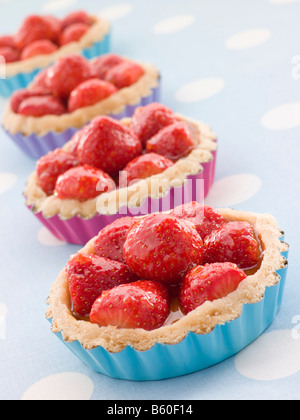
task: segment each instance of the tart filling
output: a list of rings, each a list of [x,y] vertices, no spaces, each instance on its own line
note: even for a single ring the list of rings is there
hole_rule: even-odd
[[[90,47],[95,43],[102,40],[105,36],[109,34],[110,28],[110,23],[98,16],[89,16],[91,23],[90,27],[84,32],[83,31],[80,39],[72,41],[72,39],[67,43],[63,42],[62,46],[60,46],[52,52],[48,49],[47,53],[42,53],[30,57],[30,53],[27,58],[20,60],[17,58],[12,62],[6,62],[6,77],[13,77],[20,73],[28,73],[36,69],[47,67],[57,60],[59,58],[67,54],[79,54],[82,50]],[[28,22],[28,31],[32,32],[32,23]],[[48,19],[58,20],[55,17],[45,17]],[[36,16],[32,16],[37,19],[43,17]],[[18,37],[19,34],[16,34],[12,39]],[[20,29],[24,32],[24,26]],[[43,36],[36,39],[44,38]],[[22,47],[24,52],[23,45]]]
[[[74,304],[78,305],[75,299],[76,293],[72,290],[74,270],[70,265],[77,258],[94,258],[103,252],[106,256],[102,241],[102,233],[91,241],[71,259],[52,286],[48,300],[47,318],[52,320],[52,330],[56,333],[61,332],[65,342],[79,341],[83,348],[90,350],[100,346],[112,353],[120,352],[128,345],[141,352],[150,349],[157,343],[166,344],[178,344],[191,332],[198,334],[209,334],[218,324],[222,325],[239,317],[245,304],[257,303],[263,299],[266,288],[274,286],[281,280],[276,271],[286,267],[286,260],[281,253],[288,251],[288,245],[280,240],[282,234],[274,218],[268,214],[258,214],[227,209],[220,209],[214,212],[218,217],[218,225],[211,224],[208,232],[203,235],[200,224],[196,230],[196,221],[183,213],[183,222],[177,213],[152,215],[136,219],[123,240],[123,256],[131,271],[138,279],[127,278],[128,284],[123,284],[103,292],[99,297],[95,296],[89,318],[81,317],[74,313]],[[104,325],[102,308],[106,306],[104,300],[112,299],[118,288],[127,289],[132,284],[145,288],[144,282],[152,282],[162,284],[164,290],[160,290],[160,307],[166,301],[164,289],[173,283],[177,274],[177,286],[181,287],[181,308],[176,305],[170,308],[169,317],[164,316],[164,322],[150,330],[140,327],[120,327],[115,323]],[[145,262],[142,251],[141,243],[137,243],[136,250],[133,246],[135,237],[138,242],[140,225],[145,225],[149,217],[162,216],[164,223],[169,222],[168,229],[186,224],[182,231],[187,242],[192,241],[197,252],[189,255],[186,248],[184,256],[189,259],[189,265],[182,271],[178,267],[171,276],[173,265],[169,264],[170,270],[166,274],[161,266],[161,275],[154,280],[148,280],[154,276],[153,267]],[[197,301],[194,307],[186,309],[183,303],[186,296],[186,282],[190,286],[191,277],[195,280],[195,272],[219,263],[237,267],[245,273],[231,290],[223,291],[210,300]],[[235,226],[237,223],[252,229],[251,242],[256,240],[257,248],[251,247],[251,255],[256,255],[256,265],[249,270],[243,266],[251,263],[248,255],[240,256],[232,262],[228,260],[239,254],[229,252],[226,262],[217,252],[218,243],[216,239],[224,227]],[[206,263],[207,243],[211,241],[213,236],[215,239],[216,263]],[[135,267],[133,261],[140,261],[143,268],[143,261],[149,269],[149,277],[140,284],[141,273]],[[106,314],[117,314],[112,309],[115,301],[110,301]],[[181,246],[180,241],[177,237],[178,250]],[[187,233],[191,228],[195,233]],[[205,289],[206,292],[212,294],[211,290]],[[203,240],[203,247],[201,252],[201,240]],[[193,235],[198,232],[198,239]],[[224,242],[223,248],[229,245]],[[160,252],[159,244],[155,242]],[[138,260],[134,257],[138,253]],[[144,241],[151,240],[147,237]]]
[[[36,213],[42,212],[44,217],[48,218],[58,214],[63,219],[69,219],[77,215],[87,220],[98,214],[116,214],[124,206],[135,208],[140,206],[147,197],[159,198],[165,195],[170,188],[184,185],[190,175],[199,174],[202,170],[202,164],[211,161],[217,147],[215,134],[203,123],[192,120],[181,115],[171,113],[176,122],[167,126],[167,128],[174,127],[177,135],[177,124],[183,124],[193,145],[192,150],[188,148],[181,158],[176,159],[172,156],[164,156],[165,151],[161,149],[162,154],[149,152],[142,145],[137,148],[123,151],[121,144],[117,148],[120,152],[117,163],[116,151],[110,150],[102,157],[106,146],[101,144],[99,139],[102,131],[101,125],[116,127],[119,133],[123,131],[133,139],[138,138],[132,132],[132,125],[135,117],[117,122],[107,117],[97,117],[85,128],[89,135],[76,134],[72,140],[66,144],[60,152],[68,155],[71,162],[69,166],[63,167],[60,160],[61,173],[57,174],[50,192],[44,182],[48,169],[41,175],[39,170],[41,161],[37,163],[37,170],[30,176],[25,190],[26,204]],[[86,165],[91,165],[109,174],[116,183],[115,187],[100,191],[93,196],[87,195],[80,199],[73,195],[60,194],[55,185],[58,175],[68,175],[67,169],[78,165],[76,159],[80,161],[79,166]],[[140,109],[144,110],[162,108],[168,108],[157,104],[153,104]],[[93,133],[99,141],[91,148],[89,143],[93,141]],[[79,138],[80,151],[72,154]],[[130,178],[130,172],[137,178],[136,182]],[[54,176],[52,172],[47,179]],[[139,115],[139,108],[135,113]],[[164,133],[163,129],[157,133]],[[53,165],[57,169],[57,162]],[[117,180],[119,170],[121,174]],[[98,131],[93,131],[96,126]],[[47,156],[42,159],[47,161]],[[110,156],[114,156],[111,162]],[[153,161],[157,158],[157,163]]]

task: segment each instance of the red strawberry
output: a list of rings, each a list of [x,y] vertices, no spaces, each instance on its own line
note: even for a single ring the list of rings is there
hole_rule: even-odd
[[[66,113],[67,111],[63,103],[58,99],[54,97],[49,95],[50,96],[33,96],[23,100],[19,107],[18,112],[20,115],[36,117],[40,117],[48,115],[56,115],[58,116]]]
[[[13,36],[7,35],[5,35],[0,37],[0,48],[5,47],[9,47],[15,49],[17,49],[17,47]]]
[[[163,128],[172,124],[176,122],[176,117],[171,109],[163,105],[157,103],[153,103],[144,107],[137,108],[132,118],[131,127],[145,147],[147,141],[159,132]]]
[[[147,142],[146,147],[146,152],[152,152],[160,154],[170,159],[175,160],[179,159],[188,155],[192,151],[195,146],[190,132],[187,125],[183,122],[177,122],[163,129],[159,132]]]
[[[57,37],[57,33],[53,26],[46,17],[46,19],[41,16],[35,15],[31,15],[26,18],[23,23],[20,29],[17,33],[15,37],[15,41],[19,49],[23,49],[27,46],[35,41],[40,40],[47,39],[55,42]]]
[[[95,241],[94,248],[94,253],[102,257],[125,263],[123,248],[127,237],[128,232],[134,222],[134,218],[130,217],[124,217],[117,220],[102,230],[97,237]]]
[[[52,94],[49,85],[48,72],[48,68],[46,68],[38,73],[35,77],[33,81],[31,86],[31,90],[34,91],[43,92],[43,93],[48,95]]]
[[[13,112],[18,113],[19,108],[21,104],[24,100],[32,97],[41,96],[39,90],[34,90],[34,91],[24,88],[26,89],[21,89],[13,93],[10,100],[10,105]]]
[[[83,128],[79,130],[76,132],[68,143],[67,148],[68,152],[75,155],[75,156],[79,156],[78,155],[77,151],[79,143],[81,139],[82,134],[84,129],[84,126]]]
[[[38,184],[47,195],[51,195],[54,193],[55,187],[58,177],[70,169],[78,165],[78,160],[72,154],[65,152],[60,149],[50,152],[41,158],[37,163],[37,170],[36,168]]]
[[[77,23],[82,23],[88,25],[92,25],[93,21],[91,17],[85,12],[85,11],[81,10],[80,11],[76,11],[69,14],[61,21],[61,28],[63,29],[67,28],[67,27]]]
[[[48,81],[49,87],[54,95],[62,98],[67,100],[71,93],[79,84],[92,78],[93,77],[93,73],[89,64],[88,60],[81,56],[72,54],[61,58],[48,70]]]
[[[115,93],[117,90],[114,85],[102,80],[98,79],[91,79],[81,84],[76,88],[72,92],[70,96],[68,104],[69,112],[73,112],[78,109],[84,107],[91,106],[105,99]]]
[[[181,308],[185,314],[189,313],[207,301],[212,301],[223,298],[236,290],[241,282],[248,276],[235,264],[225,262],[227,263],[216,263],[203,266],[198,266],[187,273],[181,286],[180,295],[180,302]]]
[[[35,41],[23,49],[21,56],[21,60],[25,60],[31,58],[35,56],[51,54],[58,50],[58,47],[52,42],[48,40],[37,40],[39,41]]]
[[[83,23],[76,23],[69,26],[62,32],[62,33],[59,40],[59,45],[62,46],[66,45],[72,42],[78,42],[87,32],[90,28],[90,26]]]
[[[204,241],[206,236],[210,235],[212,231],[217,229],[222,226],[227,222],[222,216],[209,206],[205,206],[196,202],[192,202],[190,203],[184,204],[177,207],[170,213],[174,216],[181,219],[187,220],[194,224],[198,232]]]
[[[52,39],[52,41],[58,44],[58,42],[61,32],[61,20],[56,17],[52,15],[45,15],[47,16],[43,16],[43,18],[48,24],[53,34]]]
[[[141,143],[125,125],[109,117],[100,116],[95,118],[90,124],[86,126],[82,132],[81,139],[77,149],[80,160],[83,164],[88,164],[103,170],[112,176],[116,176],[131,160],[141,154],[142,150]]]
[[[97,299],[92,308],[90,315],[91,322],[99,325],[100,327],[105,326],[115,326],[121,328],[140,328],[149,331],[159,328],[164,324],[170,312],[169,299],[168,291],[165,286],[157,282],[149,281],[136,281],[138,282],[119,286],[105,292]]]
[[[110,289],[119,285],[132,282],[136,280],[136,278],[130,271],[126,265],[119,262],[109,260],[95,255],[77,254],[71,258],[66,267],[69,284],[69,289],[74,311],[81,316],[85,316],[89,315],[93,304],[97,298],[101,295],[103,291]]]
[[[202,264],[203,258],[203,241],[192,224],[188,222],[166,214],[154,214],[145,217],[136,222],[129,231],[124,247],[125,260],[131,270],[140,277],[144,279],[159,281],[168,284],[177,284],[185,273],[196,265]]]
[[[120,176],[120,180],[119,184],[121,188],[125,187],[139,181],[141,179],[145,179],[154,175],[164,172],[168,168],[174,165],[172,161],[168,159],[163,156],[153,153],[149,153],[138,157],[131,161],[125,168],[122,172]]]
[[[92,61],[91,65],[96,75],[101,79],[105,79],[107,73],[110,69],[119,64],[123,62],[124,60],[123,58],[116,54],[110,53],[111,54],[107,54],[103,55]]]
[[[143,68],[139,65],[135,63],[128,61],[124,61],[117,65],[112,68],[106,73],[105,80],[115,85],[119,89],[125,88],[130,86],[137,82],[145,73]]]
[[[10,47],[0,47],[0,55],[1,59],[3,57],[6,63],[10,63],[18,61],[20,57],[19,53],[17,50]]]
[[[84,201],[95,198],[105,192],[112,191],[115,187],[114,181],[106,173],[99,169],[97,169],[88,165],[84,165],[70,169],[58,178],[55,190],[55,195],[61,199],[72,199],[80,201]]]
[[[243,269],[249,269],[256,266],[258,264],[260,256],[260,248],[252,226],[247,222],[237,221],[239,222],[230,222],[222,226],[217,230],[213,231],[209,236],[207,236],[204,242],[204,259],[206,263],[223,262],[231,262],[236,264]]]

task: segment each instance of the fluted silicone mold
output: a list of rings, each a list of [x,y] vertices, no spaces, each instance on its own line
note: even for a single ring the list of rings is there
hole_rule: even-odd
[[[61,133],[52,132],[52,131],[43,136],[39,136],[35,134],[29,136],[25,136],[20,132],[13,135],[9,131],[5,130],[6,133],[10,138],[25,154],[34,159],[38,159],[56,148],[62,148],[65,143],[69,141],[78,130],[78,129],[70,127],[68,129]],[[122,113],[110,115],[112,117],[119,120],[127,117],[131,117],[137,107],[147,105],[153,102],[160,102],[160,86],[152,90],[150,95],[143,97],[136,105],[127,105]]]
[[[182,342],[174,345],[167,345],[157,344],[148,351],[141,352],[129,347],[118,353],[110,353],[101,347],[90,350],[84,349],[78,341],[67,343],[62,337],[61,333],[55,333],[60,340],[83,362],[94,371],[115,378],[136,381],[154,381],[186,375],[215,365],[235,355],[254,341],[272,324],[282,304],[288,266],[288,251],[281,254],[286,258],[286,266],[276,272],[281,280],[275,285],[266,289],[263,299],[257,303],[244,305],[241,316],[234,320],[223,325],[217,325],[212,332],[204,335],[189,333]]]
[[[42,69],[41,67],[30,72],[26,73],[20,73],[15,76],[6,78],[4,79],[0,79],[0,96],[8,98],[17,90],[25,88],[32,82],[34,78]],[[95,43],[90,47],[82,50],[82,55],[89,59],[95,58],[110,51],[110,42],[111,36],[109,32],[101,41]]]
[[[188,177],[186,182],[182,187],[172,188],[161,198],[153,198],[149,197],[143,202],[141,206],[137,208],[123,207],[117,214],[109,215],[98,214],[90,219],[84,219],[78,216],[73,217],[69,219],[63,219],[58,215],[48,218],[45,217],[42,212],[34,213],[43,225],[56,237],[60,240],[73,244],[84,245],[99,233],[99,231],[119,218],[124,217],[124,215],[133,216],[137,216],[155,212],[172,210],[176,205],[176,197],[180,196],[185,198],[186,202],[199,201],[199,197],[205,198],[207,195],[214,181],[215,173],[216,159],[217,151],[212,152],[213,157],[211,161],[202,164],[203,169],[200,173]],[[203,190],[199,192],[199,188]]]

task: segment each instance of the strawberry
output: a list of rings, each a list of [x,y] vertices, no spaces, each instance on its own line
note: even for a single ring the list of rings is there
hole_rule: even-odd
[[[171,109],[163,105],[157,103],[153,103],[144,107],[138,107],[133,115],[131,123],[131,127],[142,143],[144,147],[147,141],[160,131],[163,128],[176,122],[176,118],[175,115]]]
[[[32,97],[41,96],[39,90],[34,90],[34,91],[24,88],[26,89],[21,89],[13,93],[10,100],[10,105],[13,112],[18,113],[19,108],[21,104],[24,100]]]
[[[112,68],[106,73],[105,80],[115,85],[119,89],[125,88],[130,86],[137,82],[145,73],[143,68],[139,65],[135,63],[128,61],[124,60],[124,61],[117,65]]]
[[[152,152],[160,154],[168,158],[173,160],[177,160],[188,155],[192,151],[195,146],[190,132],[187,125],[183,122],[178,122],[166,127],[160,131],[147,142],[146,147],[147,153]]]
[[[140,142],[126,126],[118,121],[109,117],[101,116],[95,118],[90,124],[86,126],[82,132],[81,139],[79,143],[77,151],[81,162],[101,169],[110,175],[115,176],[133,159],[142,153],[142,147]]]
[[[197,265],[202,264],[203,256],[203,241],[192,224],[187,221],[181,220],[169,215],[161,213],[147,216],[139,220],[133,225],[128,233],[126,241],[124,245],[124,252],[125,260],[130,269],[141,278],[151,280],[159,281],[166,284],[178,284],[187,271]]]
[[[0,57],[3,57],[6,63],[10,63],[18,61],[20,57],[19,53],[17,50],[10,47],[0,47]]]
[[[124,59],[118,55],[116,54],[110,53],[101,56],[92,61],[91,65],[96,75],[101,79],[105,79],[107,73],[110,69],[124,61]]]
[[[20,115],[36,117],[40,117],[48,115],[57,115],[57,116],[65,114],[67,111],[63,103],[59,99],[49,95],[47,96],[32,96],[22,101],[19,107],[18,112]]]
[[[249,269],[254,267],[258,264],[260,256],[260,247],[255,235],[253,227],[247,222],[237,221],[239,222],[230,222],[213,231],[204,241],[204,260],[206,263],[223,262],[231,262],[237,264],[242,269]]]
[[[202,266],[197,266],[187,273],[181,286],[179,298],[182,311],[186,314],[192,311],[208,301],[213,301],[217,299],[222,299],[237,289],[239,285],[247,276],[236,264],[226,262],[224,263],[219,263],[209,264]]]
[[[68,44],[72,42],[78,42],[87,32],[90,28],[90,26],[83,23],[75,23],[65,29],[60,36],[59,43],[60,47]]]
[[[104,291],[122,284],[133,282],[137,279],[130,271],[126,265],[119,262],[109,260],[95,255],[77,254],[71,257],[66,267],[66,271],[68,278],[70,294],[74,311],[81,316],[88,316],[95,301]]]
[[[117,220],[103,229],[96,238],[94,246],[94,253],[102,257],[125,263],[125,261],[123,249],[127,236],[129,230],[134,223],[134,219],[131,217],[124,217]]]
[[[84,201],[95,198],[105,192],[112,191],[115,187],[114,181],[106,173],[99,169],[97,169],[88,165],[80,166],[70,169],[58,178],[55,189],[55,195],[60,199],[72,199],[80,201]]]
[[[196,202],[192,202],[190,203],[184,204],[177,207],[170,213],[174,216],[181,219],[187,220],[194,224],[198,232],[204,241],[206,236],[210,235],[212,231],[217,229],[222,226],[227,222],[222,216],[209,206],[205,206]]]
[[[72,54],[60,58],[53,66],[49,68],[48,73],[48,83],[49,87],[54,95],[62,98],[63,99],[68,99],[72,91],[80,84],[92,78],[93,77],[93,73],[88,61],[88,60],[81,56]]]
[[[41,158],[37,163],[37,167],[36,171],[38,184],[43,191],[49,196],[54,193],[55,187],[58,177],[70,169],[78,165],[78,160],[71,154],[60,149],[56,149],[55,151],[51,151],[46,155]]]
[[[3,35],[5,36],[0,36],[0,48],[5,47],[11,47],[9,48],[17,49],[17,47],[13,36],[7,35]]]
[[[27,46],[35,41],[47,39],[55,42],[57,35],[56,29],[52,25],[46,17],[46,19],[41,16],[35,15],[31,15],[26,18],[23,23],[21,27],[15,36],[15,41],[19,49],[22,50]]]
[[[78,109],[84,107],[91,106],[103,100],[108,97],[117,92],[115,86],[105,81],[98,79],[91,79],[82,83],[76,88],[72,92],[70,96],[68,104],[69,112],[73,112]]]
[[[31,90],[34,91],[42,92],[49,95],[51,94],[51,91],[49,85],[48,72],[48,68],[46,68],[38,73],[35,77],[33,81],[31,86]]]
[[[120,176],[120,180],[119,184],[121,188],[125,187],[141,180],[163,172],[168,168],[174,165],[172,161],[160,155],[154,153],[150,153],[138,157],[132,160],[125,168],[122,172]]]
[[[52,32],[52,41],[58,44],[59,39],[61,32],[61,20],[56,17],[52,15],[45,15],[47,16],[43,16],[43,18],[47,23],[48,24],[50,29]]]
[[[97,299],[92,307],[90,315],[91,322],[100,326],[115,326],[121,328],[140,328],[149,331],[159,328],[164,324],[170,312],[169,295],[167,288],[163,285],[157,282],[149,281],[139,281],[129,284],[124,284],[107,291],[103,292],[101,296]]]
[[[72,24],[82,23],[91,26],[93,22],[93,21],[89,15],[85,12],[85,11],[81,10],[80,11],[76,11],[69,14],[64,18],[62,19],[61,23],[61,27],[63,30],[69,26],[74,25]]]
[[[21,60],[25,60],[36,56],[43,55],[51,54],[58,50],[58,47],[52,42],[48,40],[37,40],[39,41],[35,41],[26,47],[25,47],[21,54]]]
[[[84,127],[76,132],[68,143],[67,148],[68,152],[76,156],[78,156],[77,150],[78,148],[79,143],[81,139],[82,134],[85,127]]]

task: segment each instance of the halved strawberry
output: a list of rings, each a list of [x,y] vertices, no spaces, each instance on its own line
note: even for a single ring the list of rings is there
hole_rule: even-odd
[[[131,217],[124,217],[119,219],[118,219],[108,226],[101,230],[95,241],[94,247],[94,251],[96,255],[125,263],[125,261],[123,249],[127,236],[129,230],[135,221],[135,219]]]
[[[145,279],[158,281],[168,284],[178,284],[187,271],[197,265],[202,264],[203,256],[203,243],[194,226],[190,222],[178,219],[173,216],[165,214],[154,214],[145,217],[139,220],[133,225],[128,233],[124,248],[125,260],[131,270],[141,278]]]
[[[14,38],[18,48],[21,50],[33,42],[39,40],[47,39],[54,42],[57,38],[57,30],[49,20],[50,19],[37,15],[31,15],[26,18],[23,22],[19,30]]]
[[[174,165],[172,161],[163,156],[153,153],[148,153],[140,156],[132,160],[124,169],[120,175],[119,185],[121,188],[126,187],[142,179],[145,179],[157,174],[159,174],[163,172],[170,167]]]
[[[92,306],[96,299],[101,295],[103,291],[110,289],[118,285],[135,281],[136,277],[132,274],[126,265],[119,262],[109,260],[95,255],[78,254],[72,256],[66,267],[69,284],[69,289],[74,311],[81,316],[85,316],[89,315]]]
[[[119,64],[124,61],[124,59],[118,55],[113,53],[109,53],[101,56],[95,59],[91,62],[91,66],[96,75],[101,79],[105,79],[107,72],[115,66]]]
[[[217,229],[227,223],[227,222],[222,216],[209,206],[205,206],[196,202],[192,202],[190,203],[184,204],[177,207],[170,213],[174,216],[181,219],[187,220],[194,224],[198,232],[202,238],[204,240],[212,231]]]
[[[176,122],[176,117],[172,110],[164,105],[156,103],[151,104],[143,107],[138,107],[135,112],[132,118],[131,124],[131,128],[135,133],[145,147],[147,141],[155,135],[162,129]]]
[[[115,85],[119,89],[131,86],[135,83],[144,75],[145,71],[141,66],[136,63],[124,60],[124,61],[117,65],[112,68],[106,73],[105,80]]]
[[[3,57],[6,63],[10,63],[18,61],[20,57],[19,51],[10,47],[0,47],[0,55],[1,59]]]
[[[67,28],[67,27],[77,23],[83,23],[87,25],[92,25],[93,22],[90,16],[83,10],[79,10],[79,11],[72,12],[62,19],[61,24],[61,28],[63,29]]]
[[[243,269],[249,269],[255,267],[259,261],[261,253],[259,243],[255,236],[254,230],[250,223],[246,222],[238,221],[236,222],[230,222],[213,231],[204,241],[204,259],[205,263],[224,262],[231,262],[236,264]]]
[[[82,83],[76,88],[72,92],[69,99],[68,106],[69,112],[73,112],[78,109],[89,106],[91,106],[107,98],[113,94],[117,92],[117,88],[110,83],[99,79],[92,79]]]
[[[204,266],[197,266],[187,273],[182,283],[179,297],[181,308],[185,314],[189,313],[203,304],[207,301],[212,301],[223,298],[236,290],[241,282],[248,276],[235,264],[225,262],[227,263],[220,263],[208,264]]]
[[[141,328],[150,331],[159,328],[164,324],[170,312],[169,299],[169,294],[167,288],[163,285],[157,282],[149,281],[137,281],[137,282],[125,285],[121,285],[103,293],[95,302],[90,313],[90,321],[101,326],[115,326],[121,328]]]
[[[36,56],[42,55],[46,55],[51,54],[58,50],[58,48],[54,43],[49,40],[37,40],[39,41],[34,41],[34,42],[25,47],[21,54],[21,60],[25,60]]]
[[[3,47],[9,47],[14,49],[18,48],[17,47],[13,36],[9,35],[2,35],[4,36],[0,36],[0,48]]]
[[[90,28],[90,26],[84,23],[76,23],[69,26],[61,33],[59,40],[59,45],[62,46],[66,45],[72,42],[78,42],[87,32]]]
[[[40,117],[48,115],[55,115],[59,116],[65,114],[67,111],[64,105],[61,100],[50,95],[44,96],[32,96],[22,101],[18,109],[18,113],[22,115],[36,117]]]
[[[72,199],[80,201],[86,201],[95,198],[103,193],[111,191],[115,189],[115,184],[110,176],[101,170],[88,165],[83,165],[70,169],[59,177],[57,181],[54,193],[59,199]]]
[[[77,166],[79,162],[78,161],[75,156],[70,153],[64,151],[60,149],[50,152],[41,158],[37,163],[37,167],[36,171],[37,175],[37,180],[38,184],[43,191],[48,195],[52,195],[54,193],[55,187],[58,177],[70,169]]]
[[[15,91],[12,95],[10,101],[10,105],[13,112],[18,113],[19,108],[22,102],[26,99],[33,97],[39,96],[43,96],[44,94],[42,90],[37,87],[36,86],[35,90],[30,90],[26,88]],[[46,95],[48,96],[48,92]]]
[[[148,140],[146,146],[146,150],[148,153],[151,152],[157,153],[166,157],[172,160],[176,160],[185,157],[194,149],[195,145],[188,127],[184,122],[177,122],[165,128],[158,132],[155,136]]]

